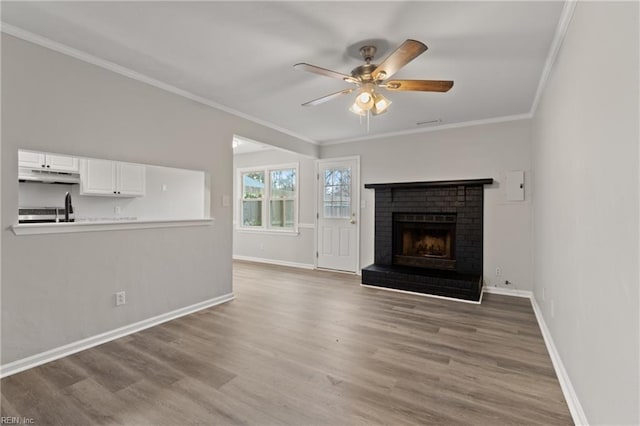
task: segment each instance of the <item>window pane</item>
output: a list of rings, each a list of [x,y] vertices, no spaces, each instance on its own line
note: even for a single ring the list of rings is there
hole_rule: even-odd
[[[271,198],[295,198],[296,182],[296,169],[284,169],[282,170],[277,170],[271,171]]]
[[[262,226],[262,201],[258,200],[249,200],[247,201],[243,201],[242,222],[242,226]]]
[[[249,172],[242,174],[243,194],[243,199],[261,199],[264,194],[265,184],[264,186],[265,178],[265,172]]]
[[[272,170],[270,173],[270,197],[269,220],[269,226],[273,228],[293,228],[295,219],[294,215],[295,209],[295,205],[297,178],[295,169],[283,169],[279,170]]]
[[[349,218],[351,215],[351,202],[350,198],[351,192],[351,168],[327,168],[324,173],[324,190],[323,201],[324,199],[323,212],[325,218]]]
[[[277,228],[293,228],[294,224],[294,207],[295,205],[294,200],[272,200],[270,203],[270,226]]]
[[[325,186],[330,186],[334,184],[334,170],[332,169],[325,169]]]

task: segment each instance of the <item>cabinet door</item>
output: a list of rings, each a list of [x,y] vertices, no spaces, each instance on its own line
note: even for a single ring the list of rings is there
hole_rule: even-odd
[[[112,196],[116,195],[115,167],[115,163],[107,160],[87,159],[83,159],[80,172],[81,176],[80,195],[108,195]]]
[[[34,152],[19,150],[18,154],[19,158],[19,167],[24,167],[32,169],[44,169],[46,165],[45,162],[45,154],[43,153]]]
[[[117,184],[116,186],[118,195],[127,196],[145,196],[145,165],[126,163],[117,163]]]
[[[78,159],[74,157],[57,155],[46,154],[46,168],[54,171],[71,172],[78,172],[79,168]]]

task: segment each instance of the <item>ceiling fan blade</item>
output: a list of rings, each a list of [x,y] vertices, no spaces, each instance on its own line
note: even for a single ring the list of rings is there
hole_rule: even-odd
[[[408,39],[401,45],[390,55],[371,73],[374,80],[383,80],[388,78],[428,49],[426,45],[419,41]]]
[[[306,63],[299,63],[294,65],[294,68],[324,76],[338,79],[349,82],[356,82],[357,80],[351,76],[346,74],[341,73]]]
[[[433,80],[394,80],[385,82],[382,86],[391,91],[415,91],[438,92],[446,92],[450,90],[454,83],[453,81]]]
[[[323,103],[343,95],[349,94],[355,90],[355,88],[348,88],[350,89],[345,89],[341,91],[324,96],[307,102],[302,104],[302,106],[315,106]]]

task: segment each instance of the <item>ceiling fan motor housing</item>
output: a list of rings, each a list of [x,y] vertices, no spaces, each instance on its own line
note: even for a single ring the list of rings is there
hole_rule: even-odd
[[[355,78],[363,82],[373,81],[372,72],[377,68],[376,64],[367,63],[367,64],[362,65],[355,68],[351,71],[351,75]]]

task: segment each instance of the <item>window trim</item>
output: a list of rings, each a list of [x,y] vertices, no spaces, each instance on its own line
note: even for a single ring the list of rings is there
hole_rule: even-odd
[[[236,230],[241,232],[258,233],[285,234],[299,234],[299,205],[300,183],[299,162],[280,164],[237,168],[237,201]],[[272,227],[270,223],[271,195],[271,171],[290,169],[295,170],[296,179],[295,192],[294,198],[286,198],[294,200],[294,214],[293,227],[289,228],[279,227]],[[243,226],[243,174],[251,172],[261,172],[265,174],[265,188],[262,198],[262,226]]]

